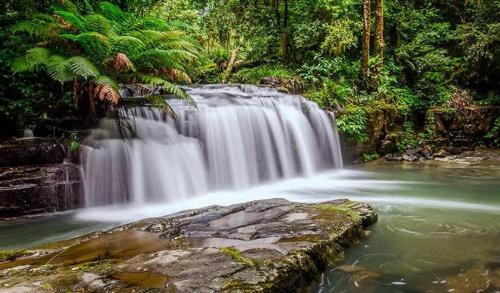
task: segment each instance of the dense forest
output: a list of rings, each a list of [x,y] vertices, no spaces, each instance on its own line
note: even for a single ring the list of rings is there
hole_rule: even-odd
[[[18,130],[35,123],[63,117],[80,117],[76,121],[66,120],[66,127],[77,128],[93,126],[99,117],[110,114],[120,104],[119,83],[145,83],[163,86],[172,93],[189,100],[178,84],[207,83],[278,83],[287,90],[301,93],[324,108],[337,112],[339,129],[354,141],[367,140],[365,131],[369,113],[378,109],[391,109],[404,117],[403,129],[407,134],[400,143],[406,145],[419,136],[425,137],[431,130],[421,123],[429,109],[438,108],[452,112],[469,105],[498,105],[500,101],[499,85],[500,63],[500,0],[471,1],[439,0],[418,1],[406,0],[336,0],[263,0],[247,1],[225,0],[122,0],[112,1],[74,0],[2,1],[1,20],[3,42],[0,46],[0,65],[3,72],[0,83],[0,113],[3,135],[16,135]],[[172,114],[172,110],[163,100],[150,96],[150,102]],[[493,131],[500,129],[500,122],[497,118]]]

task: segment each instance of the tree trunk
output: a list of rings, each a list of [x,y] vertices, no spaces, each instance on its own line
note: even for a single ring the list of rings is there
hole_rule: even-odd
[[[383,11],[384,7],[383,0],[375,0],[376,17],[375,22],[375,34],[374,51],[376,55],[379,59],[377,65],[377,73],[381,72],[383,67],[384,51],[384,13]]]
[[[371,6],[370,0],[363,0],[363,33],[361,53],[361,63],[360,74],[362,80],[366,80],[368,76],[368,66],[370,50],[370,30],[371,32],[370,23]]]
[[[231,53],[231,56],[227,67],[223,74],[222,78],[222,82],[225,83],[227,82],[233,70],[236,60],[237,49],[233,49]]]

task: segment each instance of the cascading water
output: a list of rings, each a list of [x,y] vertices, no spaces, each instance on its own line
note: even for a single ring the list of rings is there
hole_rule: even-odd
[[[125,115],[134,122],[136,138],[128,141],[121,139],[114,121],[103,121],[101,127],[91,134],[88,145],[82,147],[82,161],[86,206],[93,206],[131,202],[140,203],[176,200],[218,189],[242,189],[264,182],[299,176],[308,176],[321,170],[342,167],[339,139],[334,122],[314,103],[300,96],[284,94],[271,89],[245,85],[233,86],[210,85],[185,88],[197,103],[197,109],[186,105],[180,100],[169,100],[177,115],[175,120],[167,117],[156,109],[141,107],[128,109]]]

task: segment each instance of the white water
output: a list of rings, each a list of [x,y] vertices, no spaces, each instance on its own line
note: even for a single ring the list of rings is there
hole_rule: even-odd
[[[315,104],[300,96],[283,94],[270,89],[242,85],[238,86],[206,86],[187,88],[188,92],[197,101],[197,110],[178,100],[169,100],[178,117],[174,121],[155,109],[145,108],[130,109],[128,115],[134,122],[137,138],[130,141],[123,141],[119,136],[113,121],[104,121],[101,127],[90,136],[88,146],[82,147],[82,162],[86,203],[88,207],[112,204],[132,203],[141,205],[153,202],[171,202],[219,190],[242,190],[262,184],[295,177],[308,177],[323,170],[342,167],[340,146],[334,122]]]

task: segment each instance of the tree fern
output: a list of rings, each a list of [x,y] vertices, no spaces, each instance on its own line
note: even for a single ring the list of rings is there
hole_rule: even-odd
[[[86,31],[85,22],[82,16],[68,11],[58,10],[57,10],[53,12],[55,15],[60,17],[64,22],[68,24],[73,28],[77,30],[82,32]]]
[[[76,56],[69,58],[67,61],[68,65],[68,69],[74,74],[83,78],[86,79],[90,77],[96,77],[100,75],[99,71],[90,60],[84,57],[80,56]]]
[[[94,60],[106,58],[110,54],[111,45],[107,37],[101,33],[95,32],[86,32],[76,35],[70,34],[66,34],[60,35],[64,38],[78,43],[85,51],[90,58]]]
[[[14,73],[40,70],[48,63],[50,55],[50,50],[43,48],[35,48],[28,50],[26,54],[17,58],[11,63],[11,67]]]
[[[46,48],[37,47],[27,51],[24,55],[16,59],[10,65],[14,72],[45,70],[52,79],[63,83],[73,81],[75,85],[74,93],[77,98],[85,87],[94,99],[110,101],[112,105],[117,104],[119,99],[118,81],[125,82],[140,80],[142,82],[162,86],[165,90],[174,94],[191,105],[195,104],[193,99],[172,82],[190,83],[191,79],[187,73],[198,58],[199,49],[185,33],[171,29],[172,24],[154,17],[137,17],[122,10],[117,6],[109,2],[100,2],[95,10],[84,0],[84,7],[81,11],[68,0],[60,2],[60,7],[55,9],[52,15],[42,14],[36,15],[29,21],[20,22],[10,28],[13,33],[27,33]],[[168,104],[163,105],[157,100],[154,104],[167,112],[172,110]]]
[[[63,57],[56,55],[51,56],[47,65],[47,72],[51,78],[62,83],[70,81],[78,77],[68,68],[68,59]]]
[[[187,104],[191,106],[195,106],[196,102],[194,101],[190,95],[189,95],[183,90],[177,86],[166,80],[159,77],[141,74],[137,76],[143,83],[160,86],[164,88],[167,91],[184,100]]]
[[[91,32],[95,32],[106,35],[110,33],[112,30],[112,22],[103,16],[99,14],[92,14],[83,17],[84,22],[85,30]]]

